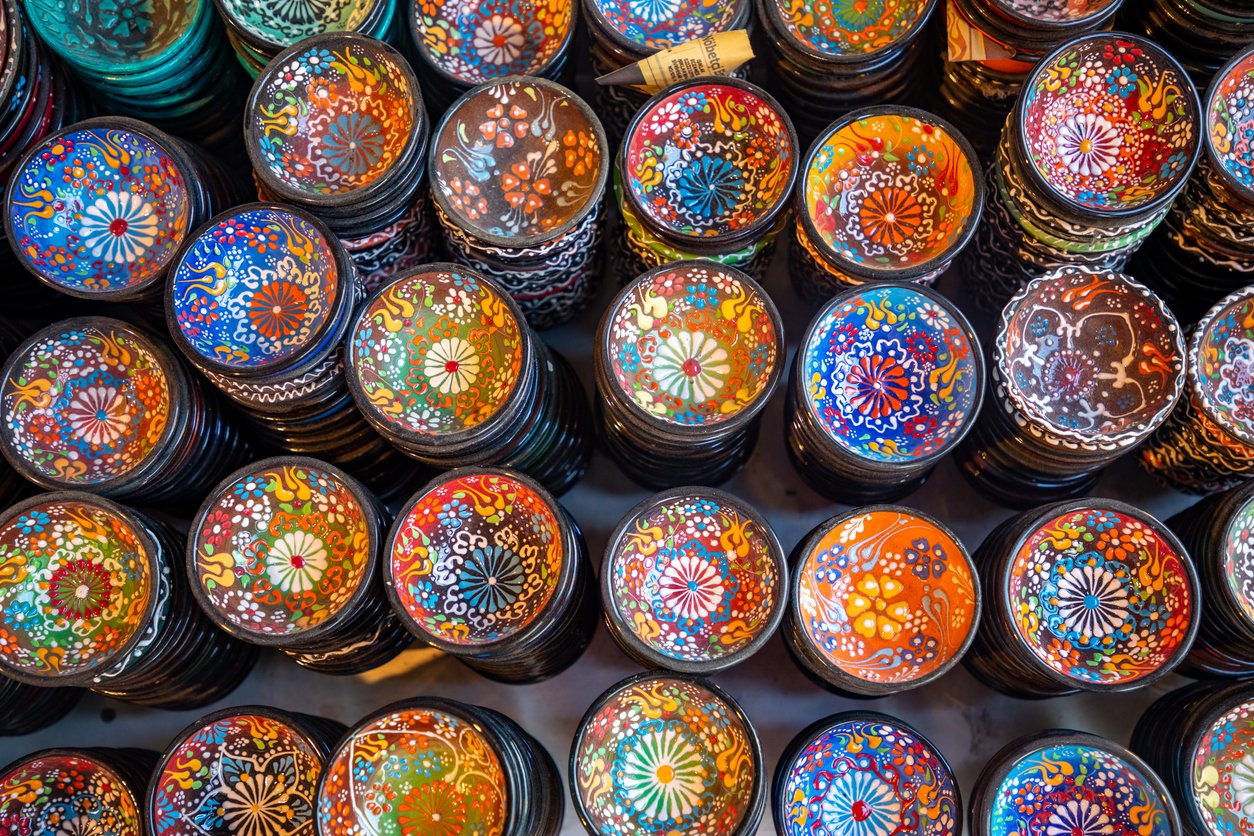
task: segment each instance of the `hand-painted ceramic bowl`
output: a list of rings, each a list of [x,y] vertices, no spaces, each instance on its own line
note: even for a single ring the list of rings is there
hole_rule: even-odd
[[[0,824],[6,832],[18,836],[41,834],[111,834],[138,836],[145,832],[145,820],[141,811],[143,786],[132,777],[117,771],[112,760],[126,756],[122,751],[98,750],[50,749],[28,755],[0,770]]]
[[[794,574],[790,596],[793,624],[789,637],[813,675],[849,693],[875,696],[913,688],[935,680],[956,665],[974,639],[981,609],[980,587],[974,566],[963,544],[937,520],[901,506],[870,506],[833,517],[806,536],[792,559]]]
[[[958,784],[945,758],[927,738],[906,723],[886,715],[870,712],[846,712],[825,718],[801,731],[785,749],[774,776],[772,799],[775,831],[782,836],[811,836],[817,834],[852,836],[907,832],[921,836],[955,836],[962,832],[963,808]]]
[[[353,33],[337,33],[312,37],[277,55],[254,84],[246,110],[245,139],[250,161],[265,189],[284,199],[335,206],[364,200],[388,187],[413,156],[421,151],[425,114],[417,81],[410,66],[396,50],[381,41]]]
[[[347,340],[346,374],[358,406],[371,422],[406,437],[453,439],[467,435],[500,413],[519,388],[520,377],[532,361],[532,349],[526,324],[513,301],[498,286],[467,268],[450,264],[433,264],[397,277],[368,300]]]
[[[922,32],[938,4],[937,0],[880,0],[876,2],[858,2],[854,0],[840,0],[830,3],[815,2],[811,0],[767,0],[763,5],[773,27],[788,38],[789,46],[823,62],[846,63],[873,61],[882,54],[903,49]]]
[[[1188,761],[1182,777],[1187,788],[1187,811],[1181,810],[1201,832],[1215,834],[1235,834],[1252,825],[1249,803],[1253,787],[1248,779],[1249,767],[1254,760],[1254,697],[1247,684],[1212,690],[1204,706],[1194,710],[1182,750]]]
[[[1051,31],[1058,31],[1065,27],[1069,28],[1092,25],[1095,20],[1110,15],[1124,0],[990,0],[987,4],[991,11],[1004,17],[1012,23],[1029,28],[1047,28]]]
[[[1216,305],[1193,330],[1188,351],[1188,387],[1194,402],[1206,417],[1243,444],[1254,445],[1254,287],[1248,287],[1229,296]]]
[[[272,645],[306,643],[321,638],[359,617],[358,604],[370,593],[378,570],[377,557],[382,534],[378,529],[378,511],[355,479],[316,459],[294,457],[265,459],[228,476],[208,496],[194,518],[186,548],[187,574],[197,601],[217,626],[249,643]]]
[[[1207,93],[1205,103],[1205,146],[1209,161],[1230,188],[1246,202],[1254,203],[1254,45],[1238,53],[1215,77]]]
[[[190,236],[172,268],[166,292],[167,321],[175,341],[199,365],[227,375],[270,374],[300,365],[312,353],[322,357],[319,347],[342,336],[344,314],[357,299],[353,269],[338,241],[322,222],[300,209],[272,204],[248,204],[218,215]]]
[[[949,262],[968,243],[978,224],[984,201],[984,181],[974,149],[954,127],[930,114],[907,107],[885,106],[857,110],[836,121],[810,148],[798,197],[798,213],[806,232],[829,262],[846,271],[865,277],[907,278],[928,275]]]
[[[1181,833],[1178,813],[1160,778],[1142,760],[1123,747],[1095,735],[1066,731],[1050,731],[1013,741],[994,756],[977,780],[968,823],[972,836],[1010,836],[1026,832],[1086,833],[1098,826],[1106,836],[1174,836]]]
[[[310,37],[329,33],[362,31],[364,25],[379,14],[380,7],[389,5],[395,0],[334,0],[330,2],[285,2],[281,0],[258,2],[251,0],[215,0],[215,4],[228,24],[242,31],[254,49],[263,48],[274,54]]]
[[[153,641],[147,629],[157,614],[168,608],[169,582],[158,562],[158,545],[126,511],[108,500],[79,492],[41,495],[8,508],[0,522],[0,564],[23,568],[10,582],[0,587],[0,607],[8,618],[0,633],[0,671],[21,682],[48,685],[89,685],[96,676],[118,669],[143,644]]]
[[[440,210],[475,240],[489,246],[516,248],[534,246],[563,236],[600,209],[609,170],[608,145],[599,119],[579,97],[563,86],[544,79],[513,77],[489,82],[469,91],[449,109],[431,141],[428,166],[432,177],[432,194]]]
[[[43,42],[75,66],[97,73],[134,73],[160,66],[187,41],[205,15],[210,0],[151,0],[142,4],[112,8],[94,3],[65,3],[60,0],[29,0],[24,6],[27,17]]]
[[[730,30],[749,13],[749,0],[729,0],[725,2],[709,2],[705,0],[647,0],[640,2],[629,0],[584,0],[583,8],[594,34],[607,36],[615,46],[631,55],[643,56],[713,34]]]
[[[1069,266],[1032,281],[1005,308],[993,351],[1001,398],[1005,399],[1019,428],[1051,446],[1105,450],[1130,449],[1148,436],[1170,413],[1185,386],[1185,345],[1175,317],[1154,293],[1122,273]]]
[[[516,75],[539,76],[565,55],[573,38],[576,18],[574,0],[522,0],[482,3],[469,0],[429,0],[410,4],[409,24],[419,55],[441,79],[455,85],[476,85],[504,76]]]
[[[940,458],[964,437],[979,410],[983,393],[984,364],[980,346],[969,324],[955,306],[935,291],[915,285],[884,284],[853,290],[831,301],[809,325],[797,355],[798,408],[806,410],[834,446],[855,458],[878,464],[920,464]]]
[[[606,310],[598,330],[597,345],[614,400],[647,426],[658,426],[669,432],[698,436],[729,425],[743,426],[759,414],[778,384],[785,357],[782,319],[769,295],[754,281],[737,269],[702,260],[671,263],[641,276],[622,291]]]
[[[15,166],[5,196],[4,221],[9,240],[20,262],[43,282],[66,294],[90,299],[122,300],[145,294],[159,285],[194,221],[201,185],[177,141],[144,123],[110,118],[83,122],[47,138],[29,150]]]
[[[626,131],[619,162],[626,199],[635,213],[660,236],[689,247],[712,246],[750,239],[770,228],[778,216],[787,210],[799,166],[800,150],[791,121],[778,102],[758,87],[737,79],[701,80],[678,83],[658,93],[639,111]]]
[[[676,674],[644,673],[618,683],[596,700],[582,719],[571,748],[569,786],[580,821],[591,836],[627,836],[644,833],[682,833],[697,836],[745,836],[755,833],[764,809],[766,778],[757,734],[739,706],[719,688],[706,681]]]
[[[707,674],[730,667],[757,652],[773,634],[783,615],[788,585],[788,569],[779,542],[763,516],[738,498],[710,488],[693,487],[671,490],[647,498],[629,511],[609,538],[601,570],[601,596],[611,633],[629,654],[649,664],[693,674]]]
[[[1066,211],[1097,219],[1133,214],[1147,214],[1171,201],[1185,185],[1202,146],[1200,107],[1194,86],[1179,63],[1150,40],[1124,33],[1100,33],[1082,36],[1063,45],[1039,63],[1024,85],[1015,116],[1015,152],[1023,158],[1028,174],[1047,199]]]
[[[1083,499],[1051,506],[1009,547],[998,589],[988,592],[1001,596],[1013,629],[1012,639],[1059,682],[1092,691],[1121,691],[1146,686],[1168,674],[1186,655],[1197,631],[1200,616],[1199,583],[1194,567],[1179,540],[1161,523],[1141,510],[1110,499]]]

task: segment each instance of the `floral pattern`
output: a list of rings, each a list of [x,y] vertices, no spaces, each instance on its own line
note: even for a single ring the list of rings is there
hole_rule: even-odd
[[[485,3],[466,0],[428,0],[412,4],[412,21],[417,43],[427,61],[467,85],[477,85],[498,77],[513,75],[537,75],[553,62],[570,39],[575,20],[574,5],[570,0],[489,0]]]
[[[317,782],[325,764],[317,744],[305,732],[273,717],[246,713],[234,713],[201,726],[173,744],[158,767],[148,811],[153,836],[201,836],[208,833],[242,836],[311,836],[314,832],[314,809]]]
[[[961,809],[957,783],[942,756],[918,732],[883,715],[838,716],[803,743],[787,763],[781,764],[782,806],[779,832],[784,836],[884,836],[907,832],[927,836],[951,836],[961,832]]]
[[[840,121],[813,145],[804,177],[802,205],[827,260],[857,264],[861,268],[885,272],[929,265],[953,256],[979,220],[977,198],[980,176],[964,143],[952,129],[930,116],[888,112]]]
[[[834,300],[814,319],[798,355],[799,372],[808,389],[808,408],[832,441],[855,455],[877,461],[908,462],[942,453],[961,438],[979,408],[982,384],[979,346],[965,321],[952,305],[917,288],[893,286],[863,289]]]
[[[443,211],[465,229],[505,239],[553,239],[569,231],[599,208],[607,173],[605,141],[598,119],[586,105],[565,87],[540,79],[499,82],[482,87],[447,113],[435,135],[432,177],[438,186],[433,193]]]
[[[9,372],[0,389],[0,403],[4,411],[3,441],[14,454],[41,477],[69,487],[100,485],[127,475],[146,462],[165,439],[171,408],[171,392],[165,357],[145,335],[120,322],[109,320],[69,320],[39,332],[22,352],[10,358]]]
[[[17,245],[15,251],[26,267],[51,284],[79,294],[114,293],[138,290],[159,281],[192,225],[193,199],[182,163],[160,141],[136,130],[100,127],[76,128],[45,140],[14,173],[5,207],[6,221]]]
[[[1245,444],[1254,444],[1254,287],[1241,290],[1219,303],[1195,329],[1189,349],[1189,386],[1209,419]]]
[[[69,500],[28,505],[0,523],[0,591],[0,609],[6,616],[0,631],[0,664],[28,675],[52,678],[84,674],[115,660],[141,628],[155,592],[148,541],[126,519],[105,505]]]
[[[1254,495],[1232,513],[1225,532],[1223,542],[1223,573],[1232,599],[1249,621],[1254,622]]]
[[[376,547],[368,517],[375,513],[346,481],[311,460],[273,460],[259,463],[231,477],[205,503],[192,530],[194,579],[215,620],[245,634],[264,636],[291,636],[310,629],[338,615],[366,581]]]
[[[738,505],[722,494],[681,493],[665,495],[620,524],[620,532],[610,549],[605,570],[610,573],[608,606],[619,629],[629,630],[636,640],[664,656],[687,662],[702,662],[728,658],[759,642],[773,630],[782,606],[786,574],[782,553],[776,539],[754,510]]]
[[[1133,35],[1098,33],[1076,43],[1037,66],[1023,87],[1019,133],[1033,169],[1057,196],[1084,209],[1097,212],[1134,210],[1177,192],[1186,181],[1199,147],[1200,109],[1192,82],[1176,61],[1151,42]]]
[[[1127,512],[1095,504],[1047,519],[1028,534],[1011,559],[1007,593],[1011,613],[1020,639],[1040,661],[1064,676],[1087,683],[1121,684],[1134,682],[1178,660],[1196,615],[1197,581],[1186,556],[1178,552],[1156,522]]]
[[[319,196],[351,194],[371,186],[392,170],[416,141],[416,125],[423,117],[418,90],[413,85],[412,73],[400,55],[381,41],[346,33],[338,38],[295,47],[276,58],[255,84],[247,115],[253,147],[249,149],[263,184],[273,184],[300,195]]]
[[[771,0],[788,35],[803,46],[828,56],[865,56],[885,50],[913,36],[925,23],[936,4],[931,0]]]
[[[556,592],[567,555],[557,508],[526,483],[506,474],[476,472],[445,478],[416,497],[392,528],[388,575],[394,593],[410,623],[427,636],[462,647],[491,643],[519,633],[537,621]]]
[[[1193,811],[1209,832],[1218,836],[1242,836],[1254,829],[1254,702],[1247,700],[1233,706],[1204,727],[1191,756],[1188,772],[1193,796]]]
[[[1213,83],[1206,106],[1206,140],[1211,159],[1241,191],[1248,195],[1254,194],[1254,50],[1246,49]]]
[[[712,34],[729,30],[741,17],[747,4],[737,1],[711,3],[701,0],[592,0],[591,8],[614,30],[629,41],[651,52],[665,49]]]
[[[1114,4],[1117,0],[993,0],[993,5],[1001,7],[1012,13],[1035,20],[1045,22],[1064,22],[1075,23],[1101,15]]]
[[[136,66],[157,59],[185,39],[206,10],[212,14],[211,4],[203,0],[146,0],[141,3],[130,0],[33,0],[23,9],[43,41],[77,65],[114,71],[119,66]]]
[[[798,154],[791,123],[781,108],[762,91],[751,85],[698,81],[651,100],[637,116],[626,138],[622,179],[633,210],[663,230],[684,240],[742,234],[755,226],[766,225],[787,206],[798,165]]]
[[[395,279],[368,302],[348,340],[348,371],[360,390],[359,407],[375,423],[412,433],[433,434],[475,427],[493,416],[513,392],[522,370],[525,325],[518,319],[503,293],[470,271],[427,267]]]
[[[0,826],[6,827],[5,832],[21,836],[50,834],[54,836],[105,836],[109,834],[140,834],[144,830],[138,804],[143,800],[136,798],[126,783],[113,769],[86,753],[48,752],[38,753],[16,763],[0,779]]]
[[[1046,836],[1169,836],[1173,831],[1161,791],[1133,764],[1116,754],[1094,745],[1044,742],[1042,746],[1017,758],[997,786],[990,789],[992,796],[988,825],[991,833],[1040,833]]]
[[[461,834],[504,836],[507,816],[506,779],[499,754],[477,724],[449,711],[432,708],[405,708],[383,713],[352,732],[328,761],[318,801],[318,832],[349,836],[457,836]]]
[[[182,343],[201,358],[216,364],[242,369],[261,369],[288,361],[317,346],[333,319],[341,293],[346,292],[333,245],[310,220],[290,209],[270,206],[235,210],[220,217],[184,250],[171,275],[174,316]]]
[[[884,509],[838,517],[820,536],[806,542],[798,570],[796,615],[802,635],[823,658],[854,679],[875,683],[909,683],[932,675],[958,661],[975,629],[979,608],[978,582],[964,546],[933,521],[905,510]]]
[[[382,0],[269,0],[263,4],[253,0],[223,0],[220,7],[231,21],[256,38],[285,48],[309,37],[331,32],[359,31],[370,19]]]
[[[675,424],[712,426],[761,406],[771,396],[783,360],[782,321],[766,294],[757,285],[733,269],[699,261],[675,263],[638,279],[618,297],[607,317],[603,341],[609,369],[623,396],[656,419]]]
[[[697,836],[716,836],[734,832],[751,809],[761,777],[752,730],[738,707],[697,681],[663,676],[645,676],[626,681],[604,697],[579,731],[574,747],[572,770],[576,802],[597,832],[609,836],[676,832]]]
[[[1185,345],[1176,319],[1151,291],[1124,274],[1071,266],[1032,281],[1006,306],[993,354],[996,369],[1010,404],[1057,444],[1070,442],[1130,445],[1144,438],[1171,412],[1184,386]]]

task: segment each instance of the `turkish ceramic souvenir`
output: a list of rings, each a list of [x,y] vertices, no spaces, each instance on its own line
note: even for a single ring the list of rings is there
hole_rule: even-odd
[[[0,770],[0,827],[13,834],[118,834],[122,836],[140,836],[144,831],[143,798],[155,753],[136,749],[46,749],[26,755]]]
[[[1179,59],[1199,85],[1203,86],[1222,71],[1221,67],[1235,54],[1246,47],[1254,35],[1254,10],[1248,3],[1219,0],[1193,0],[1187,3],[1174,3],[1163,0],[1146,0],[1146,2],[1129,4],[1127,11],[1128,23],[1160,43]]]
[[[642,673],[621,681],[599,697],[582,718],[571,748],[569,782],[577,816],[591,836],[625,836],[637,833],[683,833],[695,836],[747,836],[756,832],[765,807],[767,777],[757,736],[747,716],[730,696],[708,681],[679,674]]]
[[[384,40],[392,40],[399,12],[397,0],[336,0],[318,3],[252,2],[245,0],[213,0],[227,28],[227,36],[240,62],[248,73],[255,79],[275,55],[305,39],[317,35],[340,32],[354,32]]]
[[[974,640],[981,610],[980,582],[965,547],[947,528],[929,516],[898,506],[869,506],[834,517],[814,529],[797,546],[791,558],[792,576],[784,635],[787,646],[807,674],[828,689],[857,696],[882,696],[933,682],[956,665]]]

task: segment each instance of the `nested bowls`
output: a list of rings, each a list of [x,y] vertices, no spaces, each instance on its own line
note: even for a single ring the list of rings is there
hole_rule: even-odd
[[[879,106],[855,110],[834,122],[809,149],[798,194],[792,279],[795,289],[810,302],[823,302],[847,287],[885,280],[912,280],[931,284],[950,264],[974,234],[983,208],[984,184],[979,163],[968,141],[945,121],[923,111],[899,106]]]
[[[765,809],[767,778],[758,738],[747,716],[731,697],[709,681],[678,674],[642,673],[623,680],[602,694],[583,716],[571,747],[568,782],[579,820],[591,836],[622,836],[643,832],[748,836],[755,833]]]
[[[966,663],[969,670],[986,684],[1013,696],[1034,698],[1060,695],[1077,691],[1118,692],[1145,687],[1163,678],[1186,658],[1202,617],[1199,579],[1187,552],[1172,532],[1148,513],[1112,499],[1086,499],[1048,505],[1016,516],[990,534],[974,555],[986,603],[984,618]]]
[[[831,518],[807,534],[792,552],[787,621],[783,633],[787,646],[804,672],[823,687],[851,696],[876,697],[911,689],[932,682],[954,667],[974,640],[982,606],[980,585],[974,565],[961,541],[941,523],[925,514],[898,506],[868,506]]]
[[[983,396],[984,363],[979,343],[966,320],[954,305],[936,292],[919,284],[884,283],[849,290],[829,302],[810,323],[794,359],[786,409],[786,436],[789,453],[798,472],[813,489],[835,501],[860,504],[902,497],[922,484],[938,460],[958,444],[974,422]]]
[[[600,589],[607,627],[622,651],[643,665],[704,676],[734,666],[760,650],[783,619],[788,584],[788,567],[776,536],[759,511],[727,493],[707,488],[683,487],[647,497],[626,514],[610,536],[601,565]]]
[[[354,32],[380,39],[391,39],[398,13],[395,0],[344,0],[340,2],[319,4],[256,3],[248,0],[213,0],[226,27],[227,37],[248,74],[255,78],[275,55],[305,39],[319,35],[338,32]]]
[[[67,748],[42,750],[24,756],[0,770],[0,808],[6,828],[16,834],[68,832],[123,834],[138,836],[144,832],[143,801],[149,774],[156,753],[140,749]]]
[[[0,733],[0,737],[26,735],[52,725],[64,717],[74,708],[82,694],[79,688],[41,688],[0,676]]]
[[[418,639],[451,655],[476,672],[506,683],[533,682],[555,675],[575,662],[590,642],[598,616],[594,580],[582,536],[574,520],[550,494],[529,478],[509,471],[464,468],[439,476],[415,495],[398,516],[390,532],[384,567],[388,596],[397,615]]]
[[[607,308],[598,328],[593,355],[600,419],[606,449],[629,477],[648,487],[660,488],[688,484],[718,484],[731,476],[752,454],[762,411],[778,384],[785,361],[783,321],[769,295],[753,279],[736,269],[705,260],[676,262],[649,271],[624,288]]]
[[[316,819],[319,836],[349,836],[385,832],[477,832],[516,836],[557,836],[564,811],[561,784],[554,763],[544,748],[509,718],[488,709],[433,697],[417,697],[387,706],[356,724],[336,745],[319,780]],[[381,786],[387,785],[395,797],[378,796]]]
[[[963,809],[959,787],[950,766],[934,744],[906,722],[875,712],[842,712],[825,718],[800,731],[785,749],[776,768],[772,791],[772,813],[777,832],[783,836],[798,836],[818,832],[836,833],[868,826],[887,831],[909,830],[922,836],[953,836],[962,832]]]

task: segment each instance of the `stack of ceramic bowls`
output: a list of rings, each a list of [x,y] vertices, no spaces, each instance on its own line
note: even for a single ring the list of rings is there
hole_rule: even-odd
[[[1168,520],[1168,524],[1186,547],[1198,572],[1203,590],[1203,614],[1197,639],[1182,668],[1186,673],[1201,677],[1247,676],[1254,673],[1254,483],[1248,483],[1225,493],[1207,498]]]
[[[1129,24],[1162,44],[1181,61],[1200,86],[1204,86],[1227,60],[1254,40],[1254,4],[1247,0],[1140,0],[1127,4],[1126,15]]]
[[[221,207],[236,202],[240,191],[222,166],[199,149],[139,121],[106,116],[77,123],[34,144],[16,164],[4,198],[4,223],[9,242],[22,266],[44,284],[61,293],[92,301],[150,303],[160,298],[174,256],[190,232]]]
[[[909,724],[884,714],[858,711],[831,715],[802,730],[784,750],[775,772],[771,797],[774,825],[779,836],[809,836],[816,833],[842,833],[852,826],[855,833],[866,821],[875,821],[876,832],[925,834],[929,836],[959,836],[963,831],[963,809],[960,791],[954,772],[935,745]]]
[[[215,629],[196,606],[179,567],[178,535],[157,522],[91,494],[69,492],[40,495],[6,509],[0,517],[0,559],[25,571],[0,589],[0,604],[6,614],[6,643],[0,650],[0,673],[30,685],[85,687],[130,703],[172,709],[194,708],[224,698],[248,674],[257,653]]]
[[[803,143],[807,145],[834,119],[847,112],[869,105],[919,101],[927,95],[927,63],[932,59],[926,36],[930,19],[942,4],[935,0],[892,0],[888,3],[844,6],[788,0],[756,0],[757,20],[761,26],[773,87],[788,112],[792,114]]]
[[[330,757],[318,785],[316,823],[319,836],[352,836],[365,833],[498,834],[502,836],[558,836],[564,811],[561,782],[554,762],[545,749],[510,718],[489,709],[438,698],[419,697],[390,705],[360,722],[343,737]]]
[[[984,387],[984,361],[977,338],[958,308],[932,289],[913,284],[885,283],[862,289],[852,289],[830,301],[809,325],[794,358],[786,404],[786,439],[790,459],[808,485],[831,500],[855,505],[901,498],[924,483],[937,461],[964,438],[979,413]]]
[[[251,419],[253,431],[271,446],[296,453],[313,455],[347,469],[386,497],[413,489],[413,466],[363,420],[352,399],[343,373],[343,340],[362,299],[353,264],[336,237],[315,217],[296,207],[249,203],[218,216],[192,234],[171,268],[165,299],[167,324],[176,344],[190,362]]]
[[[590,836],[619,836],[623,834],[703,833],[724,836],[753,836],[765,811],[767,776],[758,737],[748,717],[730,696],[709,681],[679,674],[642,673],[615,684],[594,702],[579,724],[571,749],[569,783],[578,818]]]
[[[29,754],[0,769],[0,819],[8,833],[20,836],[43,834],[122,834],[138,836],[145,833],[144,798],[156,753],[147,750],[91,748],[87,749],[49,749]]]
[[[509,683],[533,683],[560,673],[576,661],[592,638],[598,615],[594,576],[580,529],[562,506],[535,481],[508,471],[465,468],[442,475],[423,488],[400,512],[389,536],[384,567],[388,597],[403,623],[423,642],[450,655],[486,677]]]
[[[387,663],[409,645],[409,635],[392,614],[382,588],[381,555],[387,520],[386,510],[358,481],[332,466],[311,458],[271,458],[250,465],[225,478],[208,496],[192,521],[185,551],[187,576],[198,604],[219,628],[247,643],[276,648],[306,668],[329,674],[356,674]]]
[[[745,81],[709,78],[680,83],[663,90],[638,111],[624,137],[615,173],[616,198],[620,214],[619,239],[614,251],[619,282],[624,284],[649,269],[678,260],[707,258],[742,270],[761,281],[780,231],[787,225],[793,188],[802,152],[788,114],[767,92]]]
[[[983,158],[987,158],[997,142],[999,132],[1022,85],[1036,63],[1062,43],[1081,34],[1108,29],[1123,0],[1081,0],[1074,2],[1027,0],[955,0],[947,5],[949,38],[937,93],[940,109],[965,132]]]
[[[936,519],[901,506],[867,506],[833,517],[812,530],[796,547],[790,559],[792,571],[788,614],[783,631],[785,643],[802,670],[820,686],[851,697],[879,697],[929,684],[955,667],[975,638],[981,607],[980,587],[974,564],[960,540]]]
[[[573,76],[573,65],[569,62],[577,21],[575,0],[533,0],[478,2],[467,0],[408,0],[408,20],[418,58],[415,67],[434,114],[445,112],[453,101],[472,87],[506,76],[525,75],[559,80]]]
[[[622,650],[643,666],[705,676],[729,668],[761,650],[783,618],[789,574],[782,549],[768,522],[758,511],[734,496],[706,487],[684,487],[645,498],[622,519],[610,537],[600,568],[601,596],[608,631]]]
[[[77,703],[82,693],[78,688],[42,688],[20,682],[0,675],[0,737],[25,735],[54,724],[70,712]]]
[[[1200,106],[1192,83],[1177,61],[1150,40],[1123,33],[1098,33],[1072,40],[1038,63],[1026,80],[987,172],[987,217],[961,258],[968,290],[978,305],[989,312],[999,310],[1029,279],[1069,264],[1121,271],[1132,253],[1159,224],[1186,183],[1200,151]]]
[[[1005,307],[993,344],[987,406],[956,456],[964,474],[981,493],[1005,505],[1024,508],[1084,494],[1094,486],[1107,466],[1142,443],[1165,421],[1180,397],[1185,381],[1185,344],[1176,320],[1154,293],[1122,273],[1070,266],[1029,282]]]
[[[226,35],[240,62],[251,77],[257,77],[277,54],[307,38],[328,33],[355,32],[381,40],[398,41],[401,30],[398,0],[338,0],[334,2],[262,3],[251,0],[213,0],[226,26]]]
[[[30,481],[47,489],[81,489],[138,502],[172,503],[203,495],[224,473],[244,462],[250,447],[211,392],[182,365],[170,349],[144,329],[108,318],[78,318],[61,321],[36,333],[11,355],[3,368],[0,397],[0,447],[12,466]]]
[[[582,386],[569,364],[538,339],[504,289],[470,269],[452,264],[432,264],[397,277],[369,299],[348,336],[346,370],[351,391],[366,419],[408,456],[441,469],[468,466],[500,466],[523,472],[557,495],[571,487],[585,472],[592,447],[591,420]]]
[[[727,0],[723,3],[704,0],[673,0],[660,4],[642,4],[624,0],[582,0],[583,16],[590,42],[591,66],[594,75],[601,76],[643,60],[657,52],[714,34],[744,29],[750,25],[752,0]],[[613,141],[618,142],[632,118],[650,96],[635,87],[596,84],[593,88],[593,105]],[[745,67],[735,73],[743,78]]]
[[[1183,546],[1163,524],[1141,510],[1110,499],[1085,499],[1047,505],[1015,516],[989,534],[974,556],[986,604],[976,640],[964,661],[971,673],[990,687],[1016,697],[1041,698],[1083,691],[1118,692],[1144,687],[1163,678],[1183,660],[1192,645],[1201,614],[1199,579]]]
[[[689,484],[719,484],[732,476],[749,458],[756,443],[761,413],[777,386],[786,360],[782,319],[769,295],[753,280],[734,268],[699,260],[673,263],[648,272],[628,285],[607,308],[596,335],[594,362],[601,436],[605,448],[631,479],[653,489]]]
[[[922,111],[896,106],[864,108],[847,114],[828,127],[809,150],[797,194],[797,214],[792,242],[790,273],[795,290],[807,301],[818,304],[849,288],[885,280],[908,280],[931,285],[949,266],[974,235],[984,205],[984,182],[974,151],[964,137],[944,121]]]
[[[345,726],[333,721],[263,706],[242,706],[215,712],[199,719],[175,736],[156,764],[144,799],[147,836],[181,836],[198,831],[226,836],[267,836],[271,834],[313,834],[317,785],[336,740],[345,732]]]
[[[1213,307],[1191,332],[1187,356],[1187,389],[1172,413],[1139,453],[1145,469],[1171,487],[1193,493],[1212,493],[1234,487],[1254,476],[1254,390],[1250,385],[1251,358],[1254,354],[1254,284],[1229,296]]]
[[[449,108],[432,139],[428,166],[436,213],[450,257],[497,281],[514,298],[533,328],[547,328],[567,321],[587,305],[597,290],[602,269],[600,247],[604,218],[604,194],[611,156],[599,118],[578,96],[556,83],[538,78],[512,76],[477,86]]]
[[[1158,230],[1136,254],[1130,270],[1159,293],[1185,322],[1195,322],[1223,296],[1254,282],[1254,145],[1247,134],[1254,123],[1254,46],[1244,50],[1216,76],[1204,100],[1204,149],[1198,169]]]
[[[1016,833],[1042,833],[1066,827],[1066,833],[1085,833],[1094,828],[1110,834],[1153,834],[1157,836],[1182,836],[1176,805],[1159,776],[1141,759],[1119,744],[1095,735],[1069,730],[1052,730],[1016,739],[994,755],[977,778],[967,819],[970,836],[1005,836]]]
[[[91,91],[93,99],[108,112],[141,117],[170,131],[210,146],[232,141],[239,131],[235,119],[242,91],[241,79],[211,0],[191,0],[119,6],[91,2],[67,3],[62,0],[27,0],[23,6],[29,23],[47,47],[58,54]]]
[[[1249,813],[1245,803],[1247,766],[1254,757],[1254,686],[1248,683],[1218,684],[1197,683],[1166,694],[1150,706],[1141,717],[1131,736],[1130,747],[1158,772],[1179,807],[1187,836],[1216,836],[1234,834],[1249,826]]]
[[[318,216],[343,242],[359,268],[368,290],[398,271],[427,261],[430,253],[431,224],[427,207],[426,160],[429,124],[416,76],[400,52],[378,40],[352,32],[312,36],[275,57],[257,79],[249,97],[244,124],[245,142],[261,199],[294,204]]]

